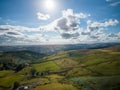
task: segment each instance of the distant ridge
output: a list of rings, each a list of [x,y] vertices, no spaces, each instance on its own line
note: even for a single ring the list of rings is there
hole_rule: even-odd
[[[4,52],[15,51],[30,51],[40,53],[51,54],[56,53],[60,51],[74,50],[83,49],[96,49],[108,47],[119,45],[120,45],[120,43],[96,43],[94,44],[73,44],[59,45],[22,45],[8,46],[0,46],[0,52]]]

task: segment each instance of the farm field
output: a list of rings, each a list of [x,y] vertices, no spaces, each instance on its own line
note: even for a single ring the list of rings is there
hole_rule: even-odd
[[[112,48],[94,49],[86,49],[78,50],[62,51],[62,52],[47,56],[46,56],[41,59],[37,59],[37,62],[31,63],[18,71],[10,70],[1,70],[0,73],[0,90],[17,90],[15,89],[21,90],[21,88],[27,88],[30,90],[56,90],[54,89],[61,90],[119,90],[120,86],[120,71],[119,73],[120,67],[120,55],[119,53],[120,51],[118,50],[117,51],[113,49],[115,47],[110,47]],[[118,49],[118,45],[117,48]]]

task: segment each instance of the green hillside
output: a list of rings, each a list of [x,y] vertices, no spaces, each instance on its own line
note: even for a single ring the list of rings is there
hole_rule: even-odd
[[[45,54],[33,52],[31,51],[12,51],[14,52],[10,51],[12,52],[0,52],[0,63],[9,62],[13,61],[17,63],[21,62],[19,63],[23,62],[22,63],[26,62],[30,62],[36,60],[45,56]]]
[[[60,67],[58,65],[57,66],[55,62],[51,61],[47,62],[45,62],[38,64],[33,64],[33,67],[38,71],[36,72],[49,71],[60,70]]]
[[[57,53],[52,55],[46,56],[41,59],[37,59],[36,62],[31,63],[20,70],[21,71],[16,72],[13,70],[1,70],[0,73],[0,90],[10,90],[15,86],[15,82],[17,82],[19,83],[18,88],[20,88],[20,86],[27,86],[31,87],[28,89],[33,90],[56,90],[54,89],[61,90],[119,90],[120,86],[120,71],[119,73],[120,67],[120,55],[119,50],[113,50],[116,49],[116,45],[115,47],[112,47],[101,49],[92,49],[74,50],[62,52]],[[117,46],[118,49],[120,46]]]

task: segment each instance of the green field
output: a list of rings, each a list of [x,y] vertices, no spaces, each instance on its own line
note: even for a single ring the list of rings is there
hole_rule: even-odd
[[[8,88],[12,86],[14,82],[17,82],[15,81],[20,82],[23,78],[23,76],[19,75],[12,75],[2,78],[0,78],[0,86],[7,87],[8,87]]]
[[[36,72],[45,71],[53,71],[60,70],[60,68],[55,62],[51,61],[47,62],[46,62],[38,64],[33,64],[33,67],[38,71]]]
[[[119,86],[120,82],[120,76],[103,76],[99,77],[81,77],[75,78],[77,77],[69,79],[72,80],[74,82],[75,86],[79,88],[81,90],[119,90],[120,88],[120,84]]]
[[[44,58],[37,59],[37,62],[32,63],[29,65],[20,70],[21,71],[16,72],[13,70],[1,70],[0,73],[0,90],[11,90],[13,86],[16,81],[22,86],[32,85],[30,89],[29,87],[29,90],[63,90],[119,90],[120,86],[120,54],[119,47],[117,46],[114,51],[114,47],[99,49],[92,49],[78,50],[74,50],[62,52],[47,56],[43,57]],[[39,73],[45,73],[43,72],[48,72],[47,74],[39,75]],[[33,73],[34,73],[32,77],[31,74],[32,69],[34,69]]]
[[[0,78],[10,75],[14,73],[12,70],[2,70],[4,71],[0,71]]]
[[[55,84],[50,84],[42,86],[39,86],[35,88],[31,89],[32,90],[78,90],[76,88],[71,85],[64,84],[54,83]]]

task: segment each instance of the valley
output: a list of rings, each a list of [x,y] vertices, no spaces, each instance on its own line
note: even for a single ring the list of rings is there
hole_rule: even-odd
[[[0,55],[0,90],[51,90],[100,90],[119,90],[120,88],[120,71],[119,73],[120,67],[120,46],[118,45],[116,46],[106,47],[102,48],[92,49],[84,49],[61,51],[48,55],[46,55],[42,53],[33,53],[26,51],[22,52],[22,51],[19,52],[15,51],[15,53],[11,52],[3,53],[3,51]],[[11,60],[10,56],[11,57],[13,58]]]

